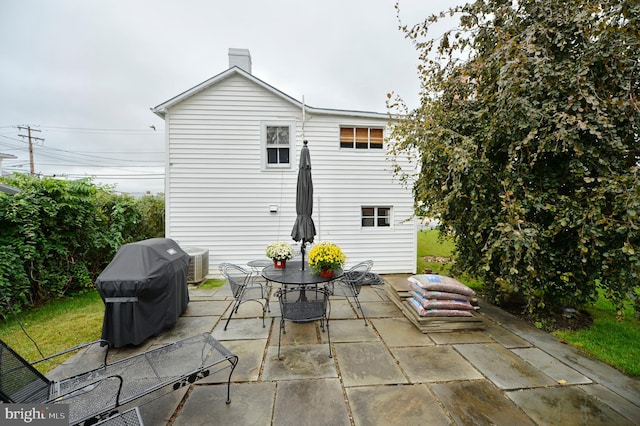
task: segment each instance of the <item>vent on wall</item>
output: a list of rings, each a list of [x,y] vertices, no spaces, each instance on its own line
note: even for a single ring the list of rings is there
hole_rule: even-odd
[[[200,283],[205,280],[208,274],[209,266],[209,250],[195,247],[184,247],[183,249],[190,257],[188,269],[188,284],[195,284]]]

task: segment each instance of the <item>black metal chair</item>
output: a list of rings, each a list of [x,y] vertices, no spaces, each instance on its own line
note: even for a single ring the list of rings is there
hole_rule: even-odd
[[[105,419],[117,412],[118,408],[161,389],[160,396],[170,389],[174,390],[229,367],[231,368],[227,383],[227,403],[230,403],[230,380],[239,358],[230,352],[208,333],[203,333],[111,363],[107,364],[108,346],[105,352],[104,363],[98,368],[59,380],[50,380],[36,369],[33,365],[48,360],[52,360],[61,355],[95,343],[104,344],[104,340],[81,345],[31,363],[25,360],[4,342],[0,340],[0,399],[6,403],[30,403],[35,404],[64,403],[69,405],[69,424],[78,424],[82,422]]]
[[[245,302],[252,301],[260,303],[263,313],[262,317],[263,327],[265,327],[265,319],[266,313],[269,309],[269,301],[271,290],[271,285],[267,282],[263,282],[255,275],[243,268],[237,265],[229,263],[221,263],[219,267],[220,270],[230,285],[235,301],[230,312],[224,328],[226,330],[233,314],[237,312],[240,305]]]
[[[319,320],[321,329],[327,333],[329,348],[329,357],[332,358],[329,324],[329,314],[330,310],[329,297],[329,291],[324,288],[299,286],[301,287],[286,287],[277,291],[275,294],[279,301],[281,312],[278,346],[278,359],[281,359],[280,352],[282,332],[286,333],[285,326],[285,320],[297,322],[309,322]]]
[[[337,296],[343,296],[354,299],[359,310],[360,310],[366,326],[368,325],[366,317],[358,297],[360,293],[363,284],[369,275],[373,264],[373,260],[368,260],[359,263],[344,272],[343,276],[334,281],[330,284],[328,286],[332,295]]]

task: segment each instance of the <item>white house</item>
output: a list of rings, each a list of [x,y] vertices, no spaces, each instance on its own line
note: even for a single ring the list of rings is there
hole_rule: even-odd
[[[374,273],[414,273],[416,268],[416,245],[417,225],[413,217],[413,200],[410,188],[404,188],[395,178],[385,149],[389,118],[385,113],[336,110],[309,107],[252,75],[250,54],[246,49],[229,49],[230,68],[153,108],[153,112],[165,120],[166,166],[165,189],[166,211],[166,235],[184,246],[209,249],[209,276],[220,276],[218,265],[222,262],[245,264],[250,260],[264,258],[266,245],[277,240],[293,242],[290,235],[296,217],[295,198],[299,155],[303,140],[307,140],[311,156],[314,196],[313,218],[317,229],[316,241],[329,240],[339,244],[348,256],[346,267],[366,259],[374,260]]]

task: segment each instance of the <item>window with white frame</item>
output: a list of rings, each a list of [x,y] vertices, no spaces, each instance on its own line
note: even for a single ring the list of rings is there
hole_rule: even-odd
[[[361,223],[362,227],[391,227],[391,207],[385,207],[363,206],[361,209]]]
[[[355,127],[340,126],[340,148],[353,149],[383,149],[384,128]]]
[[[264,164],[266,168],[291,168],[290,157],[293,146],[293,139],[295,136],[293,124],[288,122],[274,123],[263,123],[262,128],[262,147],[265,158]]]

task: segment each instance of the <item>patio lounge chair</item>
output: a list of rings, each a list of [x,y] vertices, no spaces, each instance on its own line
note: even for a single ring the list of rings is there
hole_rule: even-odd
[[[60,403],[69,404],[69,424],[77,424],[87,421],[101,420],[117,412],[118,407],[131,402],[162,388],[169,387],[174,390],[229,367],[230,371],[227,381],[227,403],[230,403],[230,384],[231,376],[239,358],[230,352],[208,333],[203,333],[192,337],[108,364],[107,362],[108,346],[106,350],[103,365],[95,369],[60,380],[50,380],[38,371],[33,365],[46,360],[51,360],[61,355],[95,343],[104,344],[104,340],[78,346],[31,363],[27,362],[4,342],[0,340],[0,399],[6,403],[28,403],[39,404]]]
[[[269,310],[269,301],[271,290],[269,283],[261,282],[260,278],[254,274],[237,265],[229,263],[221,263],[219,268],[231,287],[232,293],[235,300],[224,327],[225,331],[233,314],[237,312],[240,305],[245,302],[250,301],[254,301],[258,303],[262,306],[262,317],[263,327],[265,327],[265,318],[267,310]]]
[[[360,310],[366,326],[368,325],[366,317],[364,313],[358,297],[360,293],[362,285],[370,276],[370,271],[373,265],[373,260],[368,260],[359,263],[344,272],[344,275],[330,284],[329,287],[332,295],[349,297],[354,299],[359,310]]]
[[[314,286],[299,286],[301,287],[284,288],[277,291],[275,295],[278,297],[281,310],[281,317],[279,330],[278,349],[278,359],[281,359],[280,351],[282,332],[286,333],[285,326],[285,320],[297,322],[309,322],[319,320],[322,331],[326,329],[329,347],[329,357],[332,357],[329,327],[329,314],[330,310],[329,299],[329,291],[323,288],[319,288]]]

